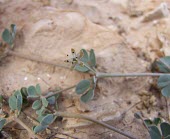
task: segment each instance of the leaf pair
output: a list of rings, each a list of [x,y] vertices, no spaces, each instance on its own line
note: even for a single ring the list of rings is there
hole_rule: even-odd
[[[155,118],[152,120],[148,119],[144,120],[142,118],[142,116],[140,112],[138,112],[133,115],[138,119],[139,119],[143,120],[145,125],[147,128],[151,137],[151,139],[170,139],[170,125],[169,123],[163,122],[162,121],[160,118]],[[161,130],[161,131],[159,130],[160,128]]]
[[[93,99],[94,95],[94,88],[95,87],[91,88],[91,82],[88,80],[82,80],[77,84],[76,88],[76,92],[78,95],[82,95],[80,98],[81,101],[85,103],[86,103],[92,99]]]
[[[46,98],[42,97],[44,98],[42,98],[39,100],[34,101],[33,105],[32,103],[32,107],[34,110],[38,110],[42,107],[46,108],[47,107],[49,102],[48,102]]]
[[[37,86],[29,86],[27,89],[28,97],[32,98],[36,98],[41,96],[41,89],[39,84],[35,85]]]
[[[159,77],[158,82],[158,87],[161,88],[161,92],[163,96],[168,97],[170,97],[170,75],[163,75]]]
[[[44,130],[52,123],[54,122],[52,121],[54,121],[56,117],[52,114],[48,114],[43,117],[42,118],[40,122],[40,125],[33,127],[34,134],[35,133],[36,133],[40,132]]]
[[[33,105],[32,103],[32,107],[35,111],[36,109],[36,114],[39,116],[41,116],[45,114],[47,106],[48,106],[48,102],[44,97],[43,99],[34,101]]]
[[[5,29],[2,34],[2,38],[4,41],[5,42],[9,45],[10,45],[12,49],[13,45],[16,33],[16,25],[12,24],[11,25],[10,31],[9,29]]]
[[[159,77],[158,82],[158,84],[157,82],[159,88],[161,88],[161,92],[163,96],[168,97],[170,97],[170,75],[163,75]],[[167,57],[160,58],[157,62],[156,60],[155,65],[156,69],[160,71],[161,72],[166,73],[170,73],[170,56],[165,56]]]
[[[161,72],[166,73],[170,73],[170,56],[166,56],[164,57],[159,59],[158,61],[154,62],[154,67],[153,68]]]
[[[84,64],[92,68],[95,68],[96,64],[96,59],[95,54],[93,49],[90,50],[89,54],[88,56],[88,52],[84,49],[82,49],[81,48],[80,53],[82,53],[82,55],[79,59],[80,62],[81,60],[82,64]],[[74,69],[81,72],[86,72],[90,70],[85,66],[81,65],[78,61],[78,64],[75,65]]]
[[[19,115],[20,110],[21,112],[23,102],[23,98],[21,93],[18,89],[17,91],[15,91],[14,95],[12,95],[9,99],[9,105],[12,111],[13,110],[17,110]]]
[[[160,126],[161,132],[158,127],[154,125],[148,126],[149,131],[151,138],[152,139],[170,139],[170,124],[165,122],[164,122],[160,124]]]
[[[26,104],[27,105],[28,104],[28,100],[27,99],[28,95],[27,88],[23,87],[19,90],[15,91],[13,95],[9,98],[8,103],[9,101],[9,107],[12,108],[10,109],[15,111],[16,109],[18,111],[18,115],[19,114],[21,110],[23,105]]]
[[[148,128],[149,133],[151,137],[151,139],[170,139],[170,124],[166,122],[161,122],[163,121],[159,118],[155,118],[152,120],[148,119],[144,120],[144,123]],[[160,127],[160,128],[157,127],[161,126]]]
[[[147,127],[152,125],[159,126],[157,125],[161,124],[162,120],[159,118],[154,118],[153,120],[147,119],[144,120],[144,123]]]

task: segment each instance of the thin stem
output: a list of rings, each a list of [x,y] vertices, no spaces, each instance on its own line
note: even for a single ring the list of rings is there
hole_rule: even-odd
[[[27,56],[23,54],[19,53],[9,50],[8,54],[14,56],[29,60],[38,62],[46,64],[51,65],[62,68],[69,69],[70,69],[70,68],[64,65],[56,64],[56,62],[49,61],[45,61],[41,59],[35,57],[29,56]]]
[[[44,139],[38,135],[37,135],[26,125],[18,118],[15,117],[14,120],[16,122],[26,129],[29,133],[39,139]]]
[[[83,65],[84,66],[89,69],[89,70],[95,74],[96,74],[96,71],[94,70],[90,67],[84,62],[80,60],[78,60],[78,63],[82,63]]]
[[[144,127],[148,130],[149,133],[149,128],[148,127],[145,123],[144,119],[141,117],[141,119],[143,123]]]
[[[84,63],[83,63],[86,68],[87,68],[95,74],[96,74],[96,71],[94,70]]]
[[[143,120],[142,121],[142,122],[144,126],[148,131],[149,133],[149,128],[148,127],[145,123],[144,119],[143,119],[141,114],[140,113],[136,113],[138,117],[137,119]]]
[[[98,78],[113,77],[142,77],[149,76],[153,76],[157,77],[163,75],[170,75],[170,74],[162,73],[96,73],[96,77]]]
[[[129,111],[136,106],[142,102],[143,101],[140,101],[136,103],[131,106],[127,109],[121,113],[121,119],[123,119],[128,111]]]
[[[83,119],[93,122],[109,129],[118,133],[131,139],[136,139],[136,138],[128,134],[123,132],[116,128],[103,122],[97,120],[90,117],[78,114],[75,114],[63,112],[56,112],[55,115],[58,116],[70,118],[74,118]]]
[[[72,86],[67,88],[66,88],[62,90],[60,90],[52,94],[46,95],[45,98],[50,98],[48,97],[54,96],[59,93],[69,90],[77,86],[75,85]]]

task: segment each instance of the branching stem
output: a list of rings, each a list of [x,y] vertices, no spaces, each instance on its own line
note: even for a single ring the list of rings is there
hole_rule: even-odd
[[[45,98],[48,98],[54,96],[59,93],[69,90],[77,86],[75,85],[72,86],[67,88],[66,88],[62,90],[56,91],[55,93],[51,94],[45,96]]]
[[[96,74],[96,71],[94,70],[85,63],[83,61],[83,65],[87,68],[93,73]]]
[[[64,112],[56,112],[55,115],[58,116],[70,118],[74,118],[83,119],[93,122],[102,126],[118,133],[129,138],[130,139],[136,139],[136,138],[126,133],[125,133],[122,131],[116,128],[101,121],[99,121],[90,117],[83,115],[70,113]]]
[[[97,72],[89,67],[89,66],[85,64],[83,65],[96,75],[97,78],[113,77],[137,77],[152,76],[170,75],[170,74],[160,73],[103,73]],[[14,56],[19,57],[21,58],[30,60],[46,64],[56,66],[61,68],[70,69],[69,67],[64,65],[58,64],[56,64],[56,62],[49,61],[45,61],[41,59],[34,57],[27,56],[23,54],[15,52],[11,50],[9,50],[8,54]]]
[[[119,129],[116,128],[101,121],[99,121],[90,117],[83,115],[70,113],[64,112],[57,112],[53,115],[64,117],[71,118],[75,118],[87,120],[100,125],[111,130],[116,132],[124,136],[129,138],[130,139],[136,139],[136,138],[124,132]],[[170,75],[170,74],[162,73],[103,73],[95,71],[94,69],[85,64],[83,65],[90,70],[96,78],[100,78],[115,77],[143,77],[150,76],[157,77],[163,75]],[[64,65],[56,64],[55,62],[49,61],[45,61],[41,59],[34,57],[27,56],[23,54],[19,53],[9,50],[8,54],[14,56],[26,59],[51,65],[56,66],[61,68],[70,69],[70,68]],[[22,126],[32,135],[33,135],[39,139],[41,139],[43,138],[39,136],[34,134],[34,132],[18,118],[15,117],[13,120]],[[49,94],[43,97],[48,98],[54,96],[59,93],[69,90],[77,86],[75,85],[72,86],[67,88],[66,88],[62,90],[57,91],[52,94]],[[144,122],[142,118],[141,116],[141,120]],[[146,125],[145,125],[147,129],[148,129]],[[95,84],[96,86],[96,81]]]

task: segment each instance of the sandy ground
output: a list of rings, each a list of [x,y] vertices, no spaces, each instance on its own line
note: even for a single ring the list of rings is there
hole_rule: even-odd
[[[73,48],[78,51],[83,48],[90,50],[92,48],[95,50],[97,58],[97,70],[104,72],[119,72],[123,73],[138,72],[151,72],[151,63],[157,58],[169,54],[169,48],[167,45],[169,41],[170,22],[169,18],[161,19],[145,23],[141,23],[142,17],[160,4],[163,0],[96,0],[34,0],[30,1],[18,0],[0,0],[0,31],[7,27],[12,23],[16,23],[18,30],[14,51],[29,56],[40,58],[44,60],[52,61],[64,65],[64,61],[71,48]],[[152,118],[157,117],[160,112],[165,119],[167,116],[164,97],[163,99],[158,90],[152,87],[156,80],[148,77],[146,78],[118,78],[100,79],[97,84],[97,88],[95,92],[95,99],[85,105],[80,103],[74,89],[63,94],[64,98],[59,106],[60,110],[84,114],[105,121],[114,126],[130,134],[132,134],[139,139],[150,139],[149,135],[142,124],[134,118],[133,114],[138,111],[142,111],[145,118]],[[44,93],[57,87],[65,88],[73,85],[77,83],[82,79],[88,78],[89,74],[84,74],[74,71],[31,61],[12,56],[8,56],[1,61],[0,66],[0,90],[3,95],[10,96],[15,90],[25,86],[40,84]],[[65,133],[80,139],[126,139],[124,137],[97,125],[92,124],[86,121],[74,119],[64,119],[63,125],[51,134],[58,132],[53,138],[59,138],[70,139],[72,138],[63,134]],[[15,134],[10,129],[10,133],[13,138],[25,138],[26,131],[16,130]],[[128,112],[123,120],[119,120],[120,114],[141,100],[141,104],[136,106]],[[48,133],[42,137],[46,138],[52,133]],[[154,99],[154,104],[149,100]],[[33,112],[30,108],[27,112]],[[166,1],[169,6],[170,2],[167,0]],[[25,121],[31,125],[30,121]]]

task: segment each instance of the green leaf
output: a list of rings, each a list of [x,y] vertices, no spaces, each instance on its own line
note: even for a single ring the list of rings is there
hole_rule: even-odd
[[[1,131],[6,122],[6,119],[2,118],[0,118],[0,129]]]
[[[82,72],[86,72],[90,70],[84,66],[80,66],[79,64],[76,64],[74,68],[76,70]]]
[[[90,51],[90,55],[89,59],[90,57],[90,63],[92,64],[89,64],[93,67],[97,66],[96,65],[96,59],[95,54],[93,49],[91,49]]]
[[[48,103],[51,105],[55,104],[56,100],[56,97],[54,96],[47,98]]]
[[[169,85],[170,85],[170,75],[161,75],[158,80],[158,86],[161,88],[163,88]]]
[[[54,119],[54,115],[52,114],[47,114],[42,120],[40,123],[43,127],[44,126],[48,125],[52,123]]]
[[[163,124],[162,122],[160,126],[161,128],[162,134],[165,138],[166,137],[170,135],[170,124],[165,122],[163,122]]]
[[[48,106],[48,102],[46,98],[42,98],[41,101],[42,99],[42,103],[44,107],[47,107]]]
[[[154,124],[153,123],[150,119],[145,119],[144,122],[144,124],[148,127]]]
[[[11,109],[12,110],[16,110],[17,108],[17,100],[16,96],[12,95],[9,99],[9,105]]]
[[[29,97],[33,97],[34,98],[39,97],[39,95],[36,91],[36,88],[33,86],[29,86],[27,89],[28,95]]]
[[[87,51],[85,49],[81,49],[81,50],[83,54],[83,56],[79,59],[82,61],[86,63],[89,61],[87,60],[89,60]]]
[[[23,103],[25,106],[29,104],[27,98],[28,97],[27,88],[26,87],[22,87],[20,90],[21,93],[23,98]]]
[[[76,93],[79,94],[83,94],[90,86],[90,81],[88,80],[82,80],[77,84],[76,89]]]
[[[161,92],[163,96],[168,97],[170,97],[170,75],[161,75],[158,80],[158,84],[157,82],[159,88],[162,88]]]
[[[44,114],[46,110],[44,106],[42,106],[41,109],[37,110],[36,113],[38,115],[43,115]]]
[[[47,99],[47,100],[50,105],[54,105],[57,101],[58,97],[59,99],[60,93],[58,93],[56,94],[55,95],[48,98]],[[54,93],[52,92],[47,93],[50,95]],[[60,89],[56,91],[62,90]]]
[[[40,123],[42,120],[47,114],[42,114],[44,115],[39,115],[37,119]]]
[[[48,126],[37,125],[39,126],[35,126],[33,129],[34,133],[37,133],[42,131],[46,129]]]
[[[18,94],[17,97],[17,110],[20,112],[22,108],[22,101],[23,103],[22,95]]]
[[[34,101],[34,103],[32,104],[32,108],[35,110],[37,110],[41,108],[42,104],[40,100],[38,100]]]
[[[158,69],[160,72],[169,73],[170,71],[170,56],[165,56],[167,57],[160,58],[159,61],[156,62],[156,65]]]
[[[5,29],[2,34],[2,38],[4,41],[10,45],[12,45],[12,37],[9,30],[7,29]]]
[[[22,96],[21,92],[18,90],[14,92],[14,94],[15,96],[20,95]]]
[[[36,90],[37,94],[41,95],[41,89],[39,84],[36,85]]]
[[[161,118],[154,118],[153,123],[157,126],[158,125],[162,122]]]
[[[89,64],[87,63],[88,61],[89,60],[87,51],[84,49],[79,50],[83,53],[83,55],[80,59],[80,61],[84,62],[87,66]],[[90,70],[87,68],[87,67],[79,65],[80,64],[76,64],[74,68],[76,70],[82,72],[86,72]]]
[[[87,93],[83,94],[80,99],[81,99],[82,102],[86,103],[92,99],[93,99],[94,95],[94,89],[90,89]]]
[[[149,127],[149,131],[151,138],[152,139],[161,139],[161,134],[159,130],[156,126],[151,126]]]
[[[27,98],[28,94],[27,92],[27,88],[26,87],[22,87],[20,91],[23,97],[23,98]]]

